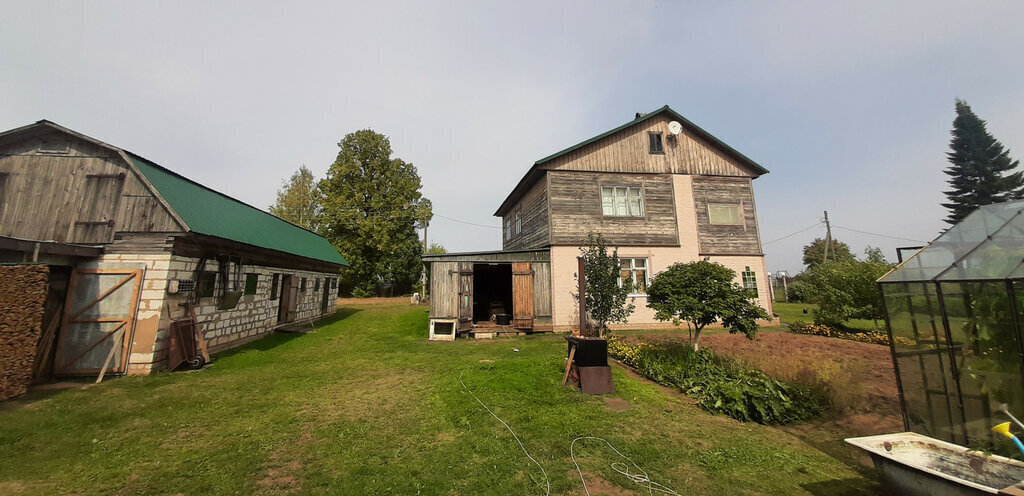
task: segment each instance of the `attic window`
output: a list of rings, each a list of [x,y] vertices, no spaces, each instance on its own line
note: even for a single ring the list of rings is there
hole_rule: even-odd
[[[664,151],[662,139],[662,133],[658,132],[649,132],[649,154],[664,154]]]
[[[54,154],[69,154],[69,146],[67,142],[59,142],[43,141],[38,148],[39,153]]]

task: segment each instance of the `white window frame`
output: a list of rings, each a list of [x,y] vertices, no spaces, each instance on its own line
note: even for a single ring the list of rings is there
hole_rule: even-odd
[[[745,226],[744,211],[742,203],[707,203],[707,209],[708,221],[710,225],[720,225]],[[712,213],[712,208],[726,208],[735,209],[736,215],[736,222],[715,222]]]
[[[646,296],[646,292],[636,292],[637,273],[642,271],[644,276],[644,289],[648,288],[650,283],[650,260],[646,257],[619,257],[620,267],[618,279],[618,285],[621,289],[623,285],[622,274],[622,270],[629,270],[631,275],[633,286],[629,296]],[[643,267],[638,268],[636,263],[639,259],[643,261]],[[628,269],[622,267],[622,263],[628,261],[630,265]]]
[[[515,234],[517,235],[521,234],[522,230],[522,212],[520,208],[515,214]]]
[[[637,217],[641,218],[645,216],[644,188],[639,186],[601,186],[601,192],[602,212],[604,216],[611,217]]]

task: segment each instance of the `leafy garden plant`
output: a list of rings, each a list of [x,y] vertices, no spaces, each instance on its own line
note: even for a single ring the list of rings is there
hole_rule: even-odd
[[[822,413],[826,401],[822,393],[809,386],[790,384],[772,379],[762,372],[745,367],[738,363],[716,355],[708,350],[695,350],[683,343],[676,342],[627,344],[615,337],[609,340],[609,355],[636,369],[641,374],[663,385],[680,388],[686,394],[697,401],[700,407],[710,412],[721,413],[738,420],[781,424],[810,419]]]
[[[699,350],[700,333],[706,326],[719,321],[732,333],[742,333],[752,340],[759,328],[755,320],[770,318],[765,310],[752,301],[756,296],[753,292],[745,289],[735,282],[736,273],[723,265],[705,260],[695,262],[675,264],[655,277],[648,288],[648,306],[655,310],[657,320],[671,321],[678,326],[685,321],[691,332],[691,345],[694,351]]]
[[[584,264],[585,280],[584,294],[587,314],[594,323],[594,329],[599,337],[604,337],[609,323],[624,323],[635,309],[635,305],[627,301],[633,284],[628,280],[620,280],[620,262],[616,250],[609,251],[607,244],[602,236],[589,233],[586,246],[580,249]],[[578,305],[579,293],[574,291],[573,296]],[[575,280],[579,281],[579,275],[575,274]]]

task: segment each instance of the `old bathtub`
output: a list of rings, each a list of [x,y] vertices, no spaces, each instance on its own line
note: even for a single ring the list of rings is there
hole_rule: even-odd
[[[867,451],[879,473],[884,487],[892,494],[929,496],[998,494],[1001,489],[1016,485],[1024,481],[1024,463],[995,455],[989,455],[915,433],[900,433],[845,439],[847,443]]]

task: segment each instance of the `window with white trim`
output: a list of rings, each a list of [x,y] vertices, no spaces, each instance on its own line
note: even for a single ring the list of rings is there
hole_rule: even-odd
[[[644,207],[643,192],[641,187],[627,187],[615,186],[613,187],[602,187],[602,202],[603,214],[606,216],[619,216],[644,217]]]
[[[630,294],[646,294],[646,290],[649,282],[648,265],[646,258],[620,258],[620,273],[618,281],[619,287],[622,287],[624,281],[628,281],[632,286]]]
[[[708,211],[709,223],[712,225],[744,225],[741,206],[740,204],[716,204],[712,203],[707,206]]]
[[[521,234],[522,228],[522,214],[521,209],[516,211],[515,218],[515,234],[517,235]]]
[[[756,274],[747,266],[741,275],[744,289],[750,290],[757,294],[758,292],[756,277]]]

